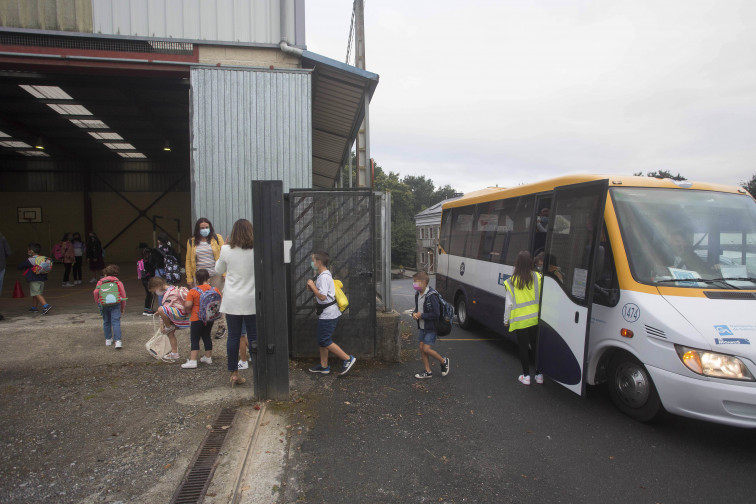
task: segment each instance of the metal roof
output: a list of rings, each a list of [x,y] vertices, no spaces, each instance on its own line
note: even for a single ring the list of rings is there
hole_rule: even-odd
[[[312,96],[313,172],[313,187],[330,188],[334,187],[340,168],[346,164],[355,138],[364,117],[365,109],[365,100],[371,99],[379,80],[378,75],[305,50],[302,55],[302,67],[314,69]]]

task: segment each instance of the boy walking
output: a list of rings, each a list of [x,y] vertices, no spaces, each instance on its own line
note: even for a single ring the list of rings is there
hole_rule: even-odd
[[[446,377],[449,372],[450,359],[441,357],[432,347],[437,337],[435,325],[436,321],[440,319],[441,313],[439,299],[440,294],[429,286],[429,278],[426,272],[420,271],[413,276],[413,287],[416,292],[415,297],[415,310],[412,316],[417,322],[419,331],[418,335],[420,352],[425,370],[414,375],[416,379],[431,379],[433,375],[430,365],[429,356],[440,362],[441,376]]]
[[[122,348],[121,322],[121,315],[124,313],[127,299],[125,289],[122,283],[117,277],[119,274],[119,266],[112,264],[105,267],[103,271],[104,277],[98,281],[93,293],[95,302],[98,304],[103,320],[103,327],[106,346],[111,346],[115,339],[115,347],[117,351]]]
[[[28,258],[18,266],[18,270],[24,270],[24,275],[28,282],[30,290],[30,294],[34,302],[29,311],[33,313],[38,313],[40,305],[42,309],[42,314],[48,313],[53,306],[47,303],[43,296],[44,286],[48,278],[48,274],[40,271],[36,258],[40,257],[41,246],[37,243],[30,243],[27,250]]]
[[[340,377],[346,375],[356,361],[355,357],[347,354],[331,339],[341,313],[338,307],[335,297],[336,292],[334,283],[331,273],[328,269],[329,255],[323,251],[316,251],[311,258],[311,267],[318,274],[315,280],[309,279],[307,283],[307,288],[312,291],[315,296],[317,304],[317,312],[319,316],[317,333],[320,356],[320,364],[308,370],[312,373],[329,374],[328,355],[330,351],[343,361]]]

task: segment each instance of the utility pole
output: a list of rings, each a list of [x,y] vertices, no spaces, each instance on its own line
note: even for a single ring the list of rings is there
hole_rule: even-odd
[[[372,177],[369,169],[370,157],[369,132],[369,98],[365,95],[364,112],[364,118],[358,133],[356,143],[357,173],[357,187],[372,187]],[[353,6],[355,17],[355,67],[366,70],[365,52],[364,0],[354,0]]]

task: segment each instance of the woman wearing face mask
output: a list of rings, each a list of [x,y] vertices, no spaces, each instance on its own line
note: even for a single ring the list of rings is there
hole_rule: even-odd
[[[210,285],[223,291],[223,277],[217,274],[215,268],[216,263],[220,256],[220,251],[224,243],[223,237],[215,232],[212,224],[209,219],[203,217],[198,219],[195,224],[193,236],[187,242],[185,261],[186,278],[189,288],[194,287],[196,271],[200,269],[206,269],[210,275]],[[225,319],[221,317],[216,325],[216,338],[221,338],[226,331],[226,324]]]
[[[215,266],[220,254],[221,247],[225,244],[221,235],[215,233],[212,224],[208,219],[203,217],[198,219],[194,227],[194,235],[187,240],[185,267],[186,271],[186,279],[190,288],[194,286],[196,270],[205,269],[209,272],[211,279],[216,276]]]

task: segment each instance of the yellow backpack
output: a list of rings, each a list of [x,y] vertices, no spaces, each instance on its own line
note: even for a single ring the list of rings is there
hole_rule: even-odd
[[[343,291],[343,283],[339,280],[334,279],[335,291],[335,298],[339,309],[342,313],[348,308],[349,302],[347,297]]]

